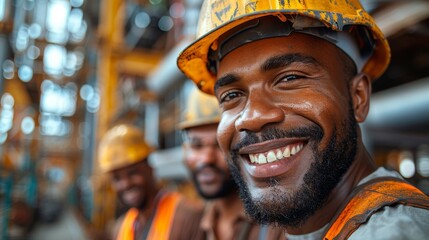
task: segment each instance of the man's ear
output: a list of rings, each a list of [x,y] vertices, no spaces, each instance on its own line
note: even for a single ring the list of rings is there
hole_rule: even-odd
[[[355,118],[357,122],[361,123],[365,120],[369,112],[370,98],[372,87],[370,78],[365,74],[362,73],[357,75],[352,79],[350,89],[350,93],[352,98]]]

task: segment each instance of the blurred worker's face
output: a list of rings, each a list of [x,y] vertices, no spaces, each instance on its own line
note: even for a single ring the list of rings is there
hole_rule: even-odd
[[[113,185],[117,192],[119,198],[121,202],[125,205],[129,207],[133,207],[141,209],[144,209],[150,200],[149,198],[152,197],[155,187],[152,171],[151,167],[148,165],[147,160],[145,160],[138,163],[125,167],[112,171],[111,176],[112,181]]]
[[[219,148],[216,136],[217,128],[217,124],[211,124],[188,129],[186,133],[186,140],[184,144],[185,150],[185,161],[190,171],[197,190],[202,197],[206,199],[212,199],[224,197],[236,191],[237,187],[231,176],[223,154]]]
[[[327,197],[350,166],[356,154],[357,126],[355,115],[356,107],[361,99],[354,95],[351,77],[347,75],[343,62],[344,58],[336,47],[323,40],[302,34],[294,34],[288,37],[265,39],[246,44],[229,53],[219,64],[215,93],[220,103],[222,114],[218,130],[218,138],[221,149],[227,154],[232,173],[238,184],[247,212],[261,223],[275,222],[285,226],[296,226],[302,223],[318,209],[322,206]]]

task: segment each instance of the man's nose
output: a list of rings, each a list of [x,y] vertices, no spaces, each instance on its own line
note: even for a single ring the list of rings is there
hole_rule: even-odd
[[[121,179],[117,180],[115,184],[117,190],[123,190],[127,189],[131,186],[131,182],[129,178],[130,177],[121,177]]]
[[[261,130],[264,126],[271,124],[278,123],[283,121],[285,117],[283,110],[278,106],[277,107],[275,103],[269,96],[265,96],[260,94],[250,94],[245,107],[238,118],[235,123],[236,130],[241,132],[244,131],[257,132]]]

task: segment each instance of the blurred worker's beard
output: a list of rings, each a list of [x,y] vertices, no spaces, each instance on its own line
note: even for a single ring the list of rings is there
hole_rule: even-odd
[[[238,187],[236,183],[233,178],[229,175],[229,171],[228,173],[212,164],[207,164],[209,165],[205,165],[201,166],[192,172],[192,178],[196,187],[197,191],[201,197],[207,200],[214,199],[223,198],[230,195],[230,194],[237,193],[237,189]],[[219,191],[214,192],[210,194],[205,192],[202,188],[197,179],[197,174],[201,171],[206,168],[211,168],[211,169],[219,174],[223,180],[218,190]]]
[[[357,123],[354,117],[353,111],[351,108],[347,122],[343,122],[340,129],[334,129],[333,136],[330,140],[328,146],[324,149],[319,150],[317,146],[323,136],[323,131],[320,127],[315,125],[311,127],[297,129],[287,132],[277,129],[269,129],[261,135],[261,139],[264,140],[291,137],[310,137],[309,145],[313,150],[314,160],[309,159],[312,163],[309,169],[304,176],[303,180],[303,184],[297,191],[290,193],[282,187],[280,178],[273,177],[267,180],[271,190],[270,194],[263,196],[252,196],[246,183],[240,171],[238,149],[252,143],[256,143],[261,141],[257,136],[249,133],[244,140],[232,148],[231,155],[231,160],[227,161],[234,179],[238,184],[240,196],[244,203],[246,211],[251,217],[261,224],[275,224],[281,226],[288,226],[295,227],[301,225],[323,205],[333,188],[334,188],[351,165],[356,155],[357,131]]]

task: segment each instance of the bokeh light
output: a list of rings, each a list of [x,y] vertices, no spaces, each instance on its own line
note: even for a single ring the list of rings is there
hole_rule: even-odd
[[[21,65],[18,70],[18,77],[24,82],[28,82],[32,79],[33,75],[33,69],[30,67],[26,65]]]
[[[21,129],[24,134],[30,134],[34,131],[35,127],[35,123],[33,118],[28,116],[27,116],[25,117],[24,117],[21,123]]]
[[[415,174],[415,164],[413,160],[413,156],[411,152],[409,151],[402,151],[400,155],[399,164],[399,171],[402,176],[406,178],[410,178],[414,176]]]
[[[161,30],[166,32],[170,30],[171,30],[174,25],[174,23],[171,17],[167,16],[162,16],[159,21],[158,26]]]

